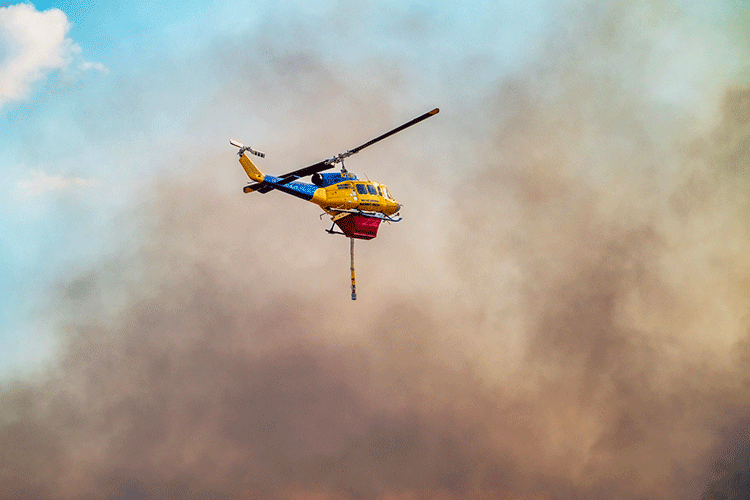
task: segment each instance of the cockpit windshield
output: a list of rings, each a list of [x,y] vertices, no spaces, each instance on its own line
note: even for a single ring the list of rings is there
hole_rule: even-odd
[[[387,187],[383,186],[380,187],[382,187],[383,195],[384,197],[389,199],[393,199],[393,198],[389,191]]]

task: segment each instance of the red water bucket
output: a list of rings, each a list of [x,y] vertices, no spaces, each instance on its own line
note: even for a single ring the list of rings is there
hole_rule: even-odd
[[[377,218],[353,214],[337,220],[336,223],[342,231],[347,237],[367,240],[375,238],[377,236],[377,232],[381,219]]]

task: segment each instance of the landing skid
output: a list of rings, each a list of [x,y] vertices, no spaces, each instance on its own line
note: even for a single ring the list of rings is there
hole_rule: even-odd
[[[399,222],[403,219],[401,217],[395,218],[383,214],[379,212],[370,212],[361,210],[351,209],[345,209],[338,208],[334,209],[327,209],[329,214],[333,213],[340,214],[345,213],[359,215],[366,217],[375,218],[388,222]],[[323,214],[319,215],[322,219]],[[400,214],[397,213],[396,216]]]
[[[325,230],[328,234],[337,234],[346,236],[346,234],[340,231],[335,231],[334,228],[336,224],[334,222],[331,227],[331,229]]]

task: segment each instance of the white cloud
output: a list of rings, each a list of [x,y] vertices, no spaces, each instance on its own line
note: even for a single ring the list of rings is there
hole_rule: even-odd
[[[26,98],[33,83],[43,78],[49,71],[66,68],[81,49],[67,35],[70,28],[70,24],[65,14],[56,8],[40,12],[31,4],[24,3],[0,8],[0,107],[7,102]]]
[[[108,74],[109,72],[108,68],[101,63],[97,62],[93,62],[85,61],[78,65],[78,69],[81,71],[95,70],[99,72],[104,74]]]
[[[41,170],[31,170],[32,178],[20,181],[16,185],[16,190],[19,195],[24,198],[28,198],[49,192],[79,187],[89,187],[98,185],[99,181],[95,179],[91,179],[75,177],[66,177],[59,175],[50,175]]]

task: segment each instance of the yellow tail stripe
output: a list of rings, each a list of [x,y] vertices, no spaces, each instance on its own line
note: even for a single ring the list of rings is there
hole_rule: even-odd
[[[244,153],[240,156],[239,160],[249,178],[257,182],[261,182],[264,180],[265,176],[253,163]]]

